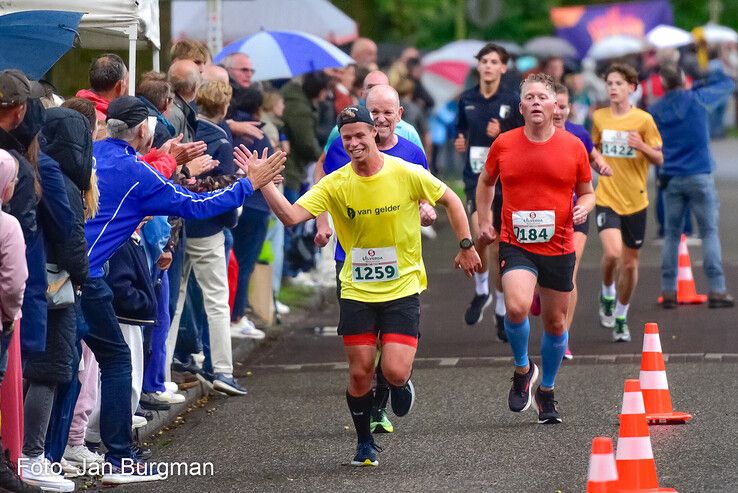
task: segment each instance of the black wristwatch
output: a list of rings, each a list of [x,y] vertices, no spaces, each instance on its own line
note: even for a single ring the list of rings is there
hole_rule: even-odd
[[[469,238],[465,238],[460,241],[459,246],[461,249],[466,250],[472,248],[474,245],[473,241]]]

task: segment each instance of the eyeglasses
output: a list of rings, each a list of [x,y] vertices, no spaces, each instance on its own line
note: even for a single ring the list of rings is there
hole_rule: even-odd
[[[249,73],[253,74],[255,73],[255,69],[247,67],[245,68],[241,68],[231,67],[231,70],[238,71],[244,73]]]

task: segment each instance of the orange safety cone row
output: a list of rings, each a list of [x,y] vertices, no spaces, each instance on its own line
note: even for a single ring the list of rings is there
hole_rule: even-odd
[[[639,380],[645,407],[646,420],[651,424],[674,424],[685,423],[694,417],[691,414],[673,411],[671,398],[665,368],[659,334],[658,323],[646,323],[645,328],[640,375]]]
[[[708,298],[706,295],[697,293],[696,287],[692,271],[691,264],[686,241],[686,236],[682,234],[678,249],[677,297],[677,304],[701,304],[706,302]],[[657,302],[662,303],[663,298],[659,297]]]
[[[619,490],[623,492],[673,492],[677,490],[666,488],[659,488],[655,464],[640,386],[639,380],[631,379],[625,381],[622,409],[616,456],[616,463],[619,480]]]
[[[608,437],[594,437],[592,444],[592,450],[590,458],[586,493],[618,493],[619,489],[618,482],[618,475],[613,450],[612,440]]]

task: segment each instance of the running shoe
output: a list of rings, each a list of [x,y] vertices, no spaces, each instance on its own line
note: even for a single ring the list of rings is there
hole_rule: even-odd
[[[415,397],[414,387],[411,380],[408,380],[403,386],[399,387],[390,386],[391,407],[394,414],[399,417],[407,415],[414,405]]]
[[[600,295],[599,304],[599,308],[600,324],[604,327],[609,328],[613,328],[615,325],[615,318],[613,314],[615,306],[615,298],[606,296]]]
[[[465,313],[465,321],[467,325],[475,325],[483,320],[483,311],[492,303],[493,299],[491,294],[483,294],[481,295],[475,295]]]
[[[663,309],[671,309],[676,308],[678,304],[677,295],[676,291],[662,291],[662,299],[661,304]]]
[[[544,391],[539,386],[535,393],[535,406],[538,412],[538,424],[557,424],[562,422],[561,416],[556,407],[557,403],[554,399],[554,390]]]
[[[375,467],[379,465],[377,453],[383,450],[375,443],[372,437],[365,441],[359,441],[357,444],[356,454],[351,463],[352,466],[373,466]]]
[[[141,482],[157,481],[164,479],[155,469],[147,467],[147,465],[134,459],[123,459],[108,457],[107,463],[104,467],[105,473],[102,477],[102,484],[127,484]]]
[[[567,346],[563,359],[566,360],[570,361],[573,359],[573,355],[568,346]]]
[[[631,337],[626,319],[621,317],[615,318],[615,324],[612,333],[612,337],[614,342],[631,342]]]
[[[394,429],[392,424],[388,418],[386,409],[380,409],[372,410],[371,417],[370,425],[370,429],[372,433],[393,433]]]
[[[709,308],[730,308],[735,306],[735,300],[729,293],[725,292],[710,292],[708,295],[708,304]]]
[[[530,407],[532,400],[532,387],[538,377],[539,372],[537,366],[531,360],[529,370],[527,374],[520,374],[515,371],[512,380],[513,384],[509,393],[508,402],[510,410],[514,412],[521,412],[526,410]]]
[[[495,314],[497,333],[497,338],[502,342],[507,344],[508,340],[504,325],[504,315]]]
[[[231,396],[240,396],[245,395],[248,393],[246,388],[239,384],[239,382],[231,375],[227,375],[223,373],[216,373],[213,382],[213,389]]]
[[[539,316],[541,312],[541,310],[540,295],[536,292],[534,295],[530,308],[530,311],[531,315],[535,316]]]

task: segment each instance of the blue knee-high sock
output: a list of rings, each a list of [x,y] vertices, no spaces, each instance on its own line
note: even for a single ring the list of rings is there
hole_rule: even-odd
[[[528,357],[528,343],[530,331],[529,319],[526,317],[522,323],[518,324],[512,323],[506,315],[504,321],[505,331],[512,349],[515,361],[515,366],[522,367],[527,366],[529,362]]]
[[[562,335],[556,336],[544,332],[541,342],[542,368],[542,377],[541,386],[545,388],[553,388],[555,379],[563,359],[568,343],[568,331]]]

